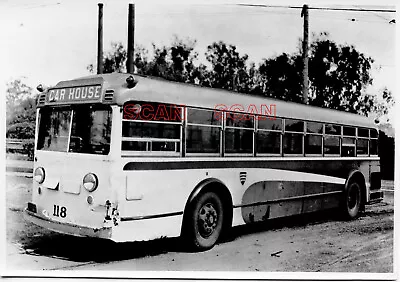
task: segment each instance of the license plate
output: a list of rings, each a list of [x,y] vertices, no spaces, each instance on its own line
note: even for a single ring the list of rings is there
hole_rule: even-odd
[[[67,208],[65,206],[53,205],[53,214],[51,214],[55,217],[59,217],[64,218],[67,216]]]

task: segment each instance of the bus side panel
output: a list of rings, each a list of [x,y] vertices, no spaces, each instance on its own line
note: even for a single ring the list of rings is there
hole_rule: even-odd
[[[343,188],[343,184],[326,183],[322,182],[282,181],[264,181],[253,184],[249,187],[243,195],[242,203],[242,217],[246,223],[262,221],[272,218],[284,217],[303,213],[314,212],[319,210],[337,207],[339,204],[339,195]],[[323,194],[330,192],[339,192],[336,194]],[[314,195],[323,193],[321,196]]]
[[[322,197],[312,197],[310,198],[305,198],[303,201],[303,206],[302,213],[313,212],[317,211],[322,209]],[[304,183],[305,189],[304,195],[310,195],[314,194],[323,193],[324,191],[324,186],[329,184],[322,183],[316,182],[307,182],[309,183]]]
[[[330,195],[325,195],[322,199],[322,209],[326,209],[337,208],[341,204],[342,196],[341,194],[328,194]],[[342,189],[345,187],[342,185],[324,185],[324,189],[323,192],[326,193],[343,190]]]
[[[119,227],[121,230],[117,236],[119,241],[124,236],[124,240],[148,240],[158,238],[162,236],[172,237],[180,235],[181,230],[182,216],[187,202],[191,194],[195,189],[203,180],[213,178],[220,180],[229,189],[235,204],[235,198],[238,204],[247,186],[242,186],[240,182],[238,169],[186,169],[184,170],[133,170],[124,172],[125,184],[125,199],[119,205],[119,210],[121,222]],[[234,225],[242,224],[244,223],[241,215],[234,212]],[[123,230],[131,230],[124,235]]]

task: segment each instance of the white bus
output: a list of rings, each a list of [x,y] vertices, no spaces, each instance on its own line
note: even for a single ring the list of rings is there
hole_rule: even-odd
[[[40,226],[59,232],[73,235],[106,238],[119,242],[149,240],[161,237],[182,237],[193,249],[202,250],[212,248],[223,233],[233,226],[276,218],[335,208],[351,219],[357,217],[367,203],[381,199],[379,158],[377,150],[378,133],[370,119],[354,114],[226,91],[167,81],[161,79],[129,74],[103,74],[67,81],[63,81],[41,93],[38,102],[32,201],[28,203],[25,214],[28,220]]]

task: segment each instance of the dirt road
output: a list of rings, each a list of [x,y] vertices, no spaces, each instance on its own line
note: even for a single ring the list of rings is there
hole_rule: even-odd
[[[219,244],[209,251],[201,253],[189,253],[183,250],[177,238],[156,240],[148,242],[120,243],[84,238],[77,238],[48,231],[25,222],[22,216],[23,207],[30,198],[32,179],[23,177],[7,176],[7,268],[11,270],[21,269],[28,270],[50,269],[59,270],[180,270],[242,271],[339,272],[378,272],[387,273],[393,271],[393,200],[368,206],[365,213],[353,221],[342,221],[334,212],[303,216],[282,220],[270,221],[266,224],[233,228],[230,238]]]

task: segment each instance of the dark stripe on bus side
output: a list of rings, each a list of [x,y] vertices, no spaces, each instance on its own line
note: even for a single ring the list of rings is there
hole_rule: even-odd
[[[138,220],[151,219],[167,217],[181,215],[184,213],[182,212],[175,212],[171,213],[160,214],[144,216],[126,217],[121,217],[120,221],[133,221]]]
[[[270,204],[283,202],[287,201],[291,201],[309,198],[316,197],[321,197],[334,194],[339,194],[343,192],[344,191],[329,191],[331,192],[327,192],[321,193],[311,194],[299,196],[290,197],[286,198],[275,199],[266,201],[250,203],[251,204],[234,205],[233,208],[249,207],[253,206],[257,206]]]
[[[297,160],[285,160],[279,161],[251,160],[241,161],[243,160],[221,161],[187,161],[165,162],[130,162],[126,164],[123,169],[125,171],[156,170],[176,170],[199,169],[213,169],[236,168],[240,168],[244,170],[251,168],[262,168],[277,169],[309,173],[310,173],[343,178],[347,178],[349,173],[353,169],[359,169],[361,163],[366,161],[358,160],[333,160],[329,159],[325,160]]]

